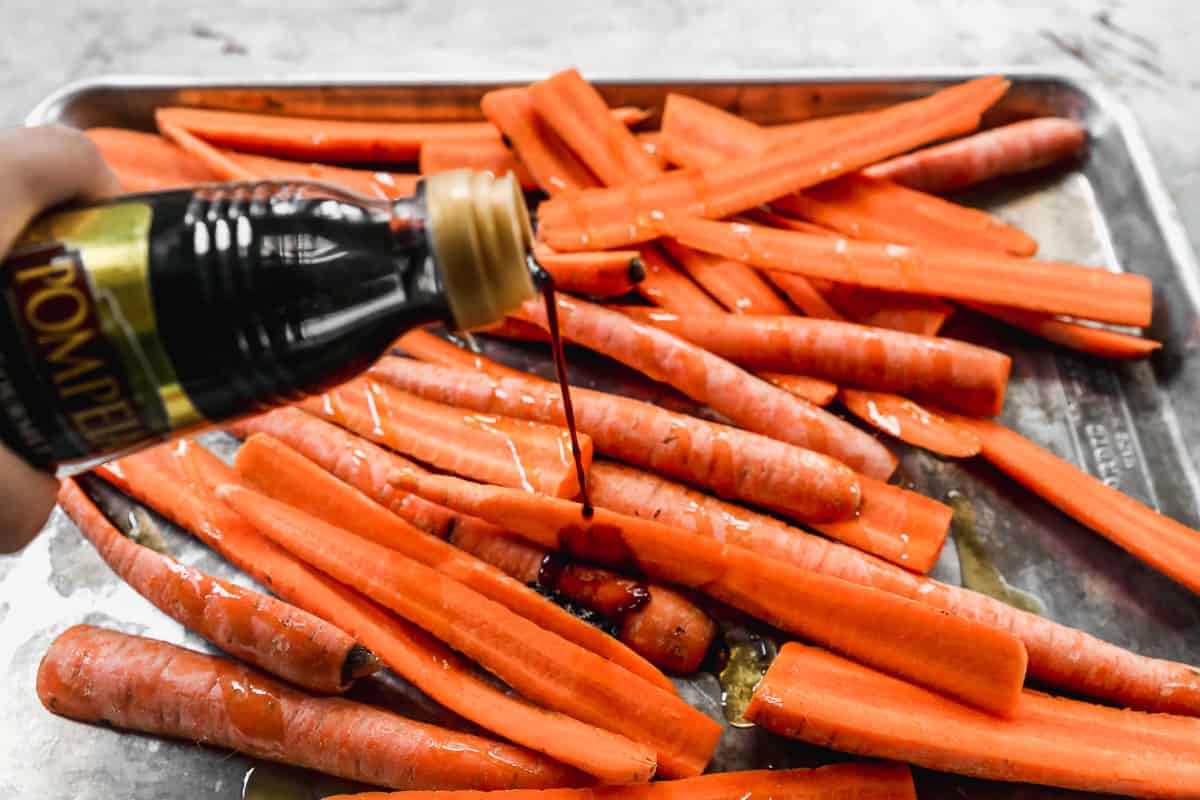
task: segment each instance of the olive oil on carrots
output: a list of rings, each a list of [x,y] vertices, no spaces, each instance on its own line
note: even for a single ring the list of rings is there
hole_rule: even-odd
[[[977,531],[974,509],[967,495],[953,489],[947,496],[947,501],[953,509],[952,527],[953,539],[960,563],[962,586],[989,596],[1016,608],[1040,615],[1045,615],[1045,606],[1037,596],[1009,584],[991,559]]]

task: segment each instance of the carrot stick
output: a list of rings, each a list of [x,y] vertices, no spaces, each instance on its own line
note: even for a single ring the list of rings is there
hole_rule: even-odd
[[[481,99],[481,108],[485,116],[507,137],[516,153],[539,186],[550,195],[566,191],[598,186],[598,180],[537,113],[528,88],[507,88],[489,92]]]
[[[694,778],[637,786],[572,789],[516,790],[483,793],[466,791],[446,792],[365,793],[329,797],[325,800],[727,800],[731,798],[769,798],[779,800],[916,800],[910,768],[904,765],[879,763],[843,763],[808,769],[745,771],[704,775]]]
[[[558,496],[575,496],[580,490],[567,431],[557,427],[527,420],[472,413],[428,401],[368,380],[354,380],[324,394],[303,400],[300,407],[376,442],[444,470],[490,482]],[[585,470],[591,464],[592,440],[584,433],[579,438]]]
[[[251,170],[230,158],[214,146],[192,134],[180,126],[164,121],[161,117],[162,109],[156,115],[158,127],[163,136],[175,143],[179,147],[202,163],[224,181],[250,181],[258,179],[258,175]]]
[[[831,179],[932,140],[974,129],[980,114],[1006,91],[1008,83],[1000,77],[978,79],[940,92],[932,96],[884,110],[836,142],[811,148],[779,148],[705,168],[681,170],[611,189],[568,193],[544,203],[538,210],[542,237],[555,250],[609,249],[662,236],[660,221],[664,216],[693,215],[712,218],[725,217],[804,188]]]
[[[436,502],[488,520],[541,545],[601,563],[632,564],[649,576],[693,587],[777,627],[998,714],[1009,714],[1019,698],[1027,661],[1023,644],[1010,634],[952,616],[897,596],[767,559],[748,550],[665,525],[596,508],[592,519],[584,519],[579,505],[570,501],[410,471],[396,473],[393,479],[402,486]]]
[[[599,180],[608,185],[618,185],[637,178],[657,175],[660,171],[657,164],[625,126],[613,118],[602,97],[574,68],[559,72],[547,79],[532,84],[528,90],[536,112],[562,139]]]
[[[660,170],[664,171],[670,167],[670,164],[661,150],[661,134],[657,131],[647,131],[635,134],[636,137],[643,150],[649,155]]]
[[[556,289],[564,291],[600,297],[611,297],[625,294],[633,290],[647,275],[638,250],[584,252],[580,253],[558,253],[545,246],[536,245],[534,254],[539,264],[553,277]]]
[[[729,315],[675,314],[624,307],[622,311],[680,336],[716,354],[748,368],[812,375],[848,385],[912,396],[980,414],[997,414],[1002,405],[1012,359],[1002,353],[951,339],[920,336],[841,322],[793,317],[752,317]]]
[[[1186,798],[1200,795],[1200,764],[1196,742],[1200,729],[1200,720],[1108,708],[1030,691],[1023,693],[1011,719],[998,719],[908,683],[813,648],[791,643],[785,645],[757,688],[745,716],[772,732],[856,754],[901,759],[927,768],[984,778],[1155,798]]]
[[[597,462],[589,475],[589,492],[598,506],[676,526],[734,545],[748,548],[765,557],[908,597],[962,617],[1001,627],[1022,639],[1029,653],[1030,678],[1119,705],[1150,711],[1200,715],[1200,671],[1185,664],[1144,657],[1048,619],[1015,608],[989,596],[915,575],[847,546],[805,533],[770,517],[712,497],[651,474],[613,464]],[[871,485],[868,481],[865,504],[869,506]]]
[[[303,163],[278,159],[266,156],[246,154],[225,150],[221,153],[229,160],[251,172],[259,179],[297,179],[321,181],[338,185],[369,198],[384,199],[395,199],[414,196],[420,175],[338,167],[317,163]]]
[[[964,458],[977,455],[982,447],[978,437],[969,430],[946,419],[901,396],[888,393],[849,389],[841,389],[839,396],[841,403],[856,416],[888,434],[908,443],[947,457]]]
[[[687,274],[731,312],[742,314],[791,314],[792,309],[754,269],[740,262],[684,247],[669,239],[664,239],[661,246],[679,263]]]
[[[421,146],[419,157],[419,172],[423,175],[431,175],[447,171],[464,168],[480,172],[489,172],[498,176],[513,173],[523,189],[528,190],[539,188],[528,170],[508,146],[499,141],[448,141],[432,141]]]
[[[1079,154],[1087,144],[1087,130],[1075,120],[1048,117],[1023,121],[972,135],[963,139],[900,156],[868,168],[865,172],[873,177],[886,178],[904,185],[930,192],[947,192],[997,177],[1038,169]]]
[[[550,631],[608,658],[652,683],[673,692],[671,681],[644,661],[611,646],[590,647],[596,637],[579,634],[578,621],[539,594],[468,554],[452,534],[497,539],[509,538],[483,524],[460,524],[453,511],[445,535],[452,539],[454,546],[406,522],[402,512],[396,515],[354,487],[342,481],[300,453],[267,434],[258,433],[249,437],[237,454],[237,469],[257,490],[334,525],[395,550],[441,572]],[[376,460],[384,470],[416,468],[401,459],[383,459],[369,453],[370,443],[347,441],[359,461]],[[534,583],[540,578],[540,561]]]
[[[749,432],[675,413],[625,397],[574,387],[572,391],[577,426],[592,438],[594,446],[603,454],[704,486],[722,495],[739,498],[795,516],[810,516],[829,507],[825,495],[853,493],[858,478],[847,468],[828,457]],[[561,396],[556,387],[537,379],[496,378],[467,371],[385,358],[373,368],[372,376],[421,397],[487,413],[500,413],[552,423],[562,422]]]
[[[759,377],[818,406],[827,406],[837,396],[838,388],[834,383],[818,378],[813,378],[808,376],[774,372],[758,372]]]
[[[480,664],[529,699],[649,746],[657,753],[658,766],[663,775],[681,777],[702,773],[722,728],[672,694],[614,664],[547,631],[459,583],[393,551],[331,525],[280,502],[237,485],[227,484],[217,490],[219,496],[263,533],[342,582],[355,586]],[[625,776],[624,781],[645,780],[653,773],[653,758],[639,771]]]
[[[646,273],[643,280],[635,286],[640,295],[654,305],[677,311],[698,311],[719,312],[723,307],[700,288],[669,258],[655,245],[645,245],[638,249]]]
[[[729,159],[764,152],[780,141],[775,131],[689,96],[672,92],[667,95],[663,108],[661,127],[661,146],[668,161],[682,167],[705,167],[718,165]]]
[[[498,376],[511,376],[524,377],[526,373],[513,369],[485,356],[465,349],[425,330],[415,329],[401,336],[394,344],[410,356],[431,363],[471,368]]]
[[[835,138],[851,132],[863,122],[878,113],[879,109],[867,110],[799,120],[794,122],[763,126],[763,130],[767,133],[773,146],[798,146]]]
[[[419,723],[381,709],[335,697],[312,697],[237,663],[152,640],[80,624],[64,632],[51,645],[38,668],[37,691],[42,704],[51,712],[84,722],[99,723],[235,750],[255,757],[309,768],[350,779],[398,789],[501,788],[537,788],[581,783],[577,772],[526,750],[494,740]]]
[[[198,160],[172,142],[158,135],[123,129],[98,127],[86,129],[85,133],[97,146],[106,162],[116,175],[124,192],[141,192],[184,187],[219,181],[220,177]]]
[[[903,292],[990,303],[1120,324],[1143,326],[1150,324],[1152,296],[1148,277],[1059,262],[1041,261],[935,246],[915,247],[818,236],[742,224],[680,218],[670,224],[673,235],[688,246],[744,260],[765,269],[776,269],[852,284]]]
[[[844,321],[845,317],[830,305],[828,301],[806,277],[800,275],[778,271],[766,270],[763,275],[790,300],[792,304],[806,315],[813,318]]]
[[[982,442],[982,455],[1000,470],[1080,523],[1113,542],[1140,560],[1195,592],[1200,592],[1200,533],[1151,509],[1038,446],[1019,434],[993,421],[948,414],[950,420],[975,433]]]
[[[1048,315],[997,306],[966,302],[962,305],[1064,347],[1099,357],[1115,359],[1143,359],[1161,348],[1161,343],[1150,339],[1059,319]]]
[[[858,429],[665,330],[637,322],[619,312],[571,298],[559,297],[557,303],[561,335],[617,360],[653,378],[669,384],[697,402],[708,405],[743,428],[834,457],[854,469],[876,478],[886,479],[896,467],[896,458],[873,438]],[[832,520],[854,515],[856,497],[843,494],[830,496],[823,510],[813,509],[811,519]],[[543,327],[547,326],[544,306],[530,302],[522,306],[522,315]]]
[[[118,577],[169,616],[229,654],[302,687],[321,693],[338,693],[346,690],[355,679],[374,673],[382,666],[376,657],[341,630],[304,611],[260,593],[223,581],[127,539],[110,523],[75,482],[68,478],[60,485],[59,504]]]
[[[160,127],[164,124],[179,128],[213,145],[254,153],[301,161],[378,163],[416,161],[422,144],[433,141],[497,141],[500,137],[495,127],[485,122],[376,122],[297,117],[166,106],[155,111]]]

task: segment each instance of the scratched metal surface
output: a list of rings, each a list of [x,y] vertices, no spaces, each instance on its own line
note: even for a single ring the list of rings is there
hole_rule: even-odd
[[[1200,486],[1196,450],[1200,437],[1200,275],[1143,145],[1124,111],[1100,91],[1055,77],[1018,72],[1013,91],[992,119],[1051,113],[1083,118],[1094,136],[1090,157],[1079,167],[988,189],[967,198],[1026,228],[1042,242],[1042,255],[1150,274],[1157,286],[1153,336],[1166,344],[1152,362],[1103,366],[984,325],[974,333],[1014,356],[1015,366],[1004,419],[1029,437],[1123,490],[1193,527],[1200,526]],[[8,677],[0,691],[0,798],[239,797],[250,762],[239,755],[72,723],[43,712],[34,695],[34,675],[39,658],[55,635],[74,623],[91,622],[207,650],[206,644],[168,620],[114,577],[58,510],[43,533],[20,557],[0,559],[0,664]],[[1049,616],[1148,655],[1200,663],[1200,601],[1020,489],[984,464],[948,462],[906,449],[899,480],[939,499],[954,489],[969,497],[978,519],[978,539],[1006,581],[1039,597]],[[400,118],[463,118],[473,116],[479,94],[498,79],[455,80],[416,82],[384,77],[332,84],[279,84],[265,87],[110,80],[67,89],[38,106],[30,121],[147,127],[155,105],[173,103],[369,116],[385,111]],[[791,74],[669,84],[765,121],[780,121],[903,99],[960,76],[797,75]],[[750,729],[728,729],[712,765],[715,770],[821,763],[838,756]],[[981,782],[921,772],[918,782],[922,798],[995,798],[1083,796],[1041,788]],[[398,679],[373,680],[356,690],[365,697],[433,721],[455,722]],[[623,369],[600,360],[574,360],[575,381],[667,399],[661,388],[633,382]],[[243,583],[250,583],[198,543],[164,523],[168,544],[179,559]],[[622,82],[605,88],[612,102],[656,104],[666,82]],[[719,719],[719,686],[710,674],[680,683],[689,700]],[[551,367],[539,350],[486,340],[487,351],[510,362],[545,372]],[[949,544],[934,574],[948,582],[960,579],[956,548]],[[336,784],[306,777],[294,797],[316,797]],[[117,515],[128,514],[129,501],[110,493]],[[211,441],[227,456],[233,441],[218,435]]]

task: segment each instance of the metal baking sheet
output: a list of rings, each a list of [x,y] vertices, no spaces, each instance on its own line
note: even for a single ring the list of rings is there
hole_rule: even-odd
[[[1079,166],[990,187],[966,198],[1029,230],[1042,244],[1042,255],[1147,274],[1156,282],[1155,323],[1148,333],[1165,345],[1151,361],[1133,364],[1101,364],[995,328],[983,333],[1015,359],[1004,420],[1040,444],[1185,524],[1200,528],[1200,271],[1130,115],[1101,88],[1071,78],[1023,70],[1001,69],[935,74],[760,74],[694,79],[600,81],[609,102],[657,107],[666,91],[684,91],[766,123],[855,110],[906,99],[987,71],[1012,75],[1014,88],[988,118],[989,122],[1045,113],[1083,120],[1092,134],[1091,153]],[[0,559],[0,662],[8,676],[0,692],[0,798],[241,797],[249,770],[260,797],[316,797],[335,784],[307,775],[300,782],[235,754],[69,722],[44,712],[33,693],[36,665],[53,636],[74,623],[91,622],[207,650],[207,645],[162,615],[114,577],[59,510],[43,534],[19,556]],[[1200,600],[1026,493],[983,463],[949,462],[903,447],[900,481],[938,499],[958,491],[970,501],[977,518],[975,549],[982,550],[1004,581],[1035,596],[1050,617],[1148,655],[1200,664]],[[106,125],[151,129],[154,108],[171,104],[343,117],[434,120],[477,118],[480,94],[493,86],[525,82],[535,76],[435,79],[383,75],[349,79],[317,79],[256,84],[108,77],[66,87],[40,104],[27,119],[30,124],[56,122],[79,127]],[[835,754],[783,740],[755,729],[729,727],[712,765],[715,770],[812,764],[839,758]],[[918,772],[922,798],[1069,797],[1074,793]],[[387,676],[356,688],[360,695],[426,719],[456,723],[409,686]],[[576,358],[572,367],[576,382],[624,391],[657,393],[607,361]],[[159,521],[170,548],[180,559],[234,580],[250,583],[192,539]],[[721,719],[719,684],[711,674],[679,682],[689,700]],[[489,353],[540,371],[550,367],[539,352],[517,345],[490,341]],[[957,547],[949,543],[934,574],[952,583],[961,579]],[[130,514],[129,501],[110,493],[114,514]],[[234,442],[217,434],[213,443],[228,456]],[[272,794],[277,783],[294,788]]]

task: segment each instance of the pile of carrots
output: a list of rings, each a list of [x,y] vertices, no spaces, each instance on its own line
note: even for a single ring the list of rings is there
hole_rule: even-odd
[[[114,129],[89,130],[127,190],[164,189],[212,180],[316,177],[377,198],[409,195],[420,175],[354,166],[415,163],[422,174],[463,167],[515,173],[527,190],[539,193],[536,257],[556,279],[561,336],[673,388],[690,401],[667,408],[595,389],[572,389],[582,471],[575,471],[559,387],[426,331],[409,332],[366,374],[320,396],[230,425],[242,444],[231,466],[188,439],[101,466],[96,475],[183,527],[268,589],[274,598],[224,583],[122,537],[73,480],[64,481],[59,501],[115,572],[158,607],[244,664],[81,625],[50,646],[37,685],[46,708],[67,716],[216,745],[426,797],[579,800],[594,798],[915,797],[908,764],[973,776],[1146,797],[1200,797],[1200,670],[1141,656],[981,594],[927,578],[950,531],[949,507],[889,482],[898,463],[890,438],[951,458],[981,457],[1075,519],[1191,589],[1200,591],[1200,534],[1131,500],[992,419],[1002,411],[1011,362],[1002,352],[939,334],[951,315],[971,312],[1098,358],[1143,359],[1159,344],[1112,326],[1148,326],[1152,286],[1141,276],[1033,258],[1038,243],[1022,230],[938,194],[1079,156],[1085,131],[1069,119],[1035,119],[977,133],[982,116],[1009,88],[1003,77],[982,77],[894,107],[766,127],[681,94],[665,97],[658,131],[641,109],[612,108],[574,69],[531,85],[487,92],[480,123],[341,122],[183,108],[159,109],[159,135]],[[699,670],[715,649],[719,620],[741,615],[771,625],[787,643],[755,691],[745,717],[771,731],[877,760],[822,768],[704,775],[723,727],[679,698],[669,677]],[[483,731],[472,735],[434,727],[333,696],[385,666]],[[484,334],[546,342],[549,309],[533,300]],[[586,609],[595,625],[565,610],[555,598]],[[1075,699],[1034,692],[1027,680]]]

